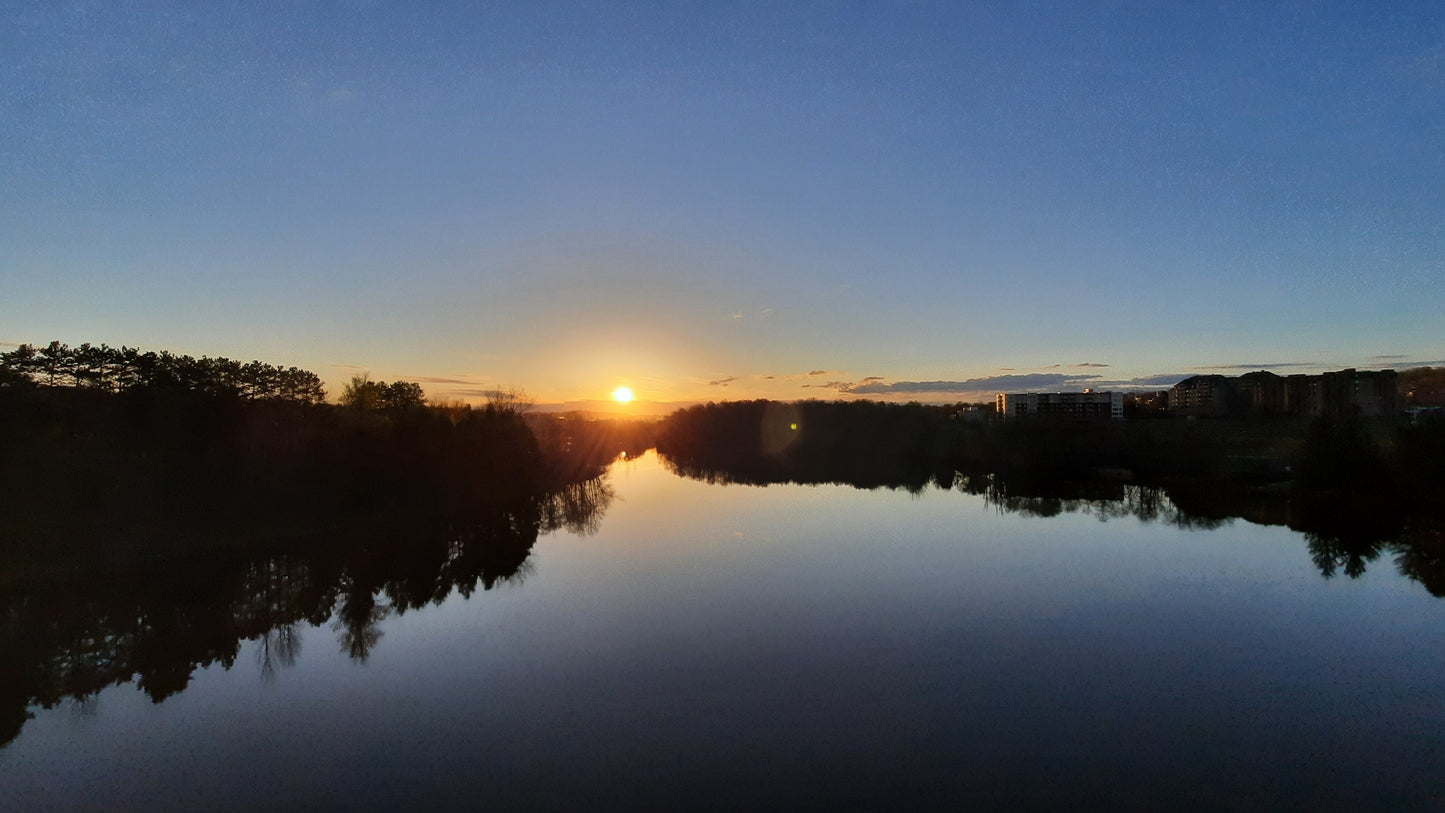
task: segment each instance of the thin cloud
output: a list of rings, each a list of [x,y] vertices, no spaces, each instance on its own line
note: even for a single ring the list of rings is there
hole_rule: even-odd
[[[1275,368],[1313,367],[1322,366],[1317,362],[1279,362],[1277,363],[1244,363],[1211,365],[1191,367],[1188,369],[1195,370],[1267,370]]]
[[[413,376],[403,379],[417,383],[446,384],[477,385],[483,383],[474,378],[457,378],[424,376]]]
[[[1445,360],[1421,360],[1403,361],[1407,356],[1401,355],[1396,356],[1377,356],[1371,358],[1382,361],[1392,361],[1391,368],[1407,369],[1412,367],[1445,365]]]
[[[764,380],[773,380],[777,377],[773,375],[766,375],[761,377]]]
[[[744,319],[744,314],[741,312],[734,312],[730,317],[735,320],[740,320]]]
[[[1401,354],[1387,354],[1383,355],[1377,355],[1369,357],[1372,360],[1396,360],[1405,358],[1408,356]]]
[[[1076,363],[1069,366],[1073,368],[1106,368],[1111,365],[1104,363]]]
[[[730,376],[725,378],[709,381],[709,385],[726,387],[730,383],[736,380],[736,376]]]
[[[880,376],[867,376],[860,380],[859,384],[867,384],[882,381],[885,379]]]
[[[808,373],[809,376],[818,376],[826,374],[828,372],[825,370],[813,370]]]
[[[1177,373],[1164,373],[1150,376],[1138,377],[1129,380],[1129,384],[1140,386],[1172,386],[1189,377],[1187,374]]]
[[[1137,377],[1129,379],[1109,380],[1100,380],[1089,383],[1091,387],[1131,388],[1170,387],[1194,374],[1187,373],[1162,373],[1148,376]]]
[[[858,384],[839,390],[852,394],[968,393],[988,392],[992,391],[1061,388],[1072,386],[1091,386],[1102,376],[1089,374],[1032,373],[990,376],[959,381],[927,381],[917,382],[903,381],[890,384],[876,383]]]

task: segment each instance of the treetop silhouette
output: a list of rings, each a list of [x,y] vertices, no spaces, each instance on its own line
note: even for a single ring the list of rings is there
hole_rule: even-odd
[[[246,363],[219,357],[175,355],[167,351],[156,352],[127,347],[94,346],[86,342],[74,348],[55,340],[42,348],[26,344],[0,356],[0,387],[42,386],[84,388],[115,392],[141,388],[180,390],[252,400],[281,400],[305,403],[323,403],[327,395],[317,374],[294,367],[283,367],[254,360]]]

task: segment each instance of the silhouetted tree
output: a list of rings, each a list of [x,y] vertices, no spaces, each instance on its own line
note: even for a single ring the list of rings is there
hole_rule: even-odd
[[[383,408],[401,410],[418,408],[426,405],[426,399],[420,384],[413,382],[397,381],[385,386],[382,398]]]
[[[397,381],[393,383],[371,380],[368,372],[353,376],[344,388],[339,402],[344,406],[360,411],[403,410],[419,408],[426,404],[426,398],[420,385],[413,382]]]
[[[73,369],[73,364],[70,349],[58,341],[52,341],[49,345],[39,351],[38,365],[39,371],[44,377],[44,385],[53,386],[65,383],[64,379],[67,373]]]
[[[485,409],[499,413],[520,416],[530,411],[534,405],[534,401],[528,396],[524,390],[513,388],[503,389],[499,388],[488,393],[486,397]]]
[[[386,388],[383,383],[370,381],[370,373],[363,373],[354,376],[345,386],[339,400],[342,406],[363,411],[372,411],[379,410],[383,404],[383,394]]]

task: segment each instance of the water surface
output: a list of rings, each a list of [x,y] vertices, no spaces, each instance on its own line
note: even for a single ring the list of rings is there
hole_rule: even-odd
[[[298,621],[251,636],[230,661],[198,666],[185,686],[157,702],[131,681],[42,709],[0,753],[0,785],[19,808],[499,805],[652,807],[998,805],[1343,809],[1426,808],[1445,800],[1445,605],[1382,558],[1356,578],[1323,578],[1301,533],[1235,520],[1213,528],[1180,527],[1169,504],[1150,522],[1085,503],[1045,518],[958,489],[862,490],[842,485],[719,486],[673,475],[651,454],[613,467],[590,521],[540,536],[519,570],[490,587],[399,608],[379,589],[359,626],[337,615],[317,625]]]

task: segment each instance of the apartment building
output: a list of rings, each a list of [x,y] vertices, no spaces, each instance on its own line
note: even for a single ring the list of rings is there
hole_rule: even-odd
[[[1043,417],[1067,420],[1124,420],[1124,393],[1086,390],[1082,392],[1041,393],[999,393],[996,397],[996,409],[999,416],[1010,419],[1025,417]]]
[[[1237,377],[1214,375],[1191,376],[1171,389],[1169,397],[1170,410],[1176,414],[1217,416],[1255,414],[1288,414],[1310,416],[1385,416],[1398,414],[1398,375],[1394,370],[1358,371],[1352,368],[1318,375],[1299,374],[1282,377],[1266,371],[1253,372]]]

